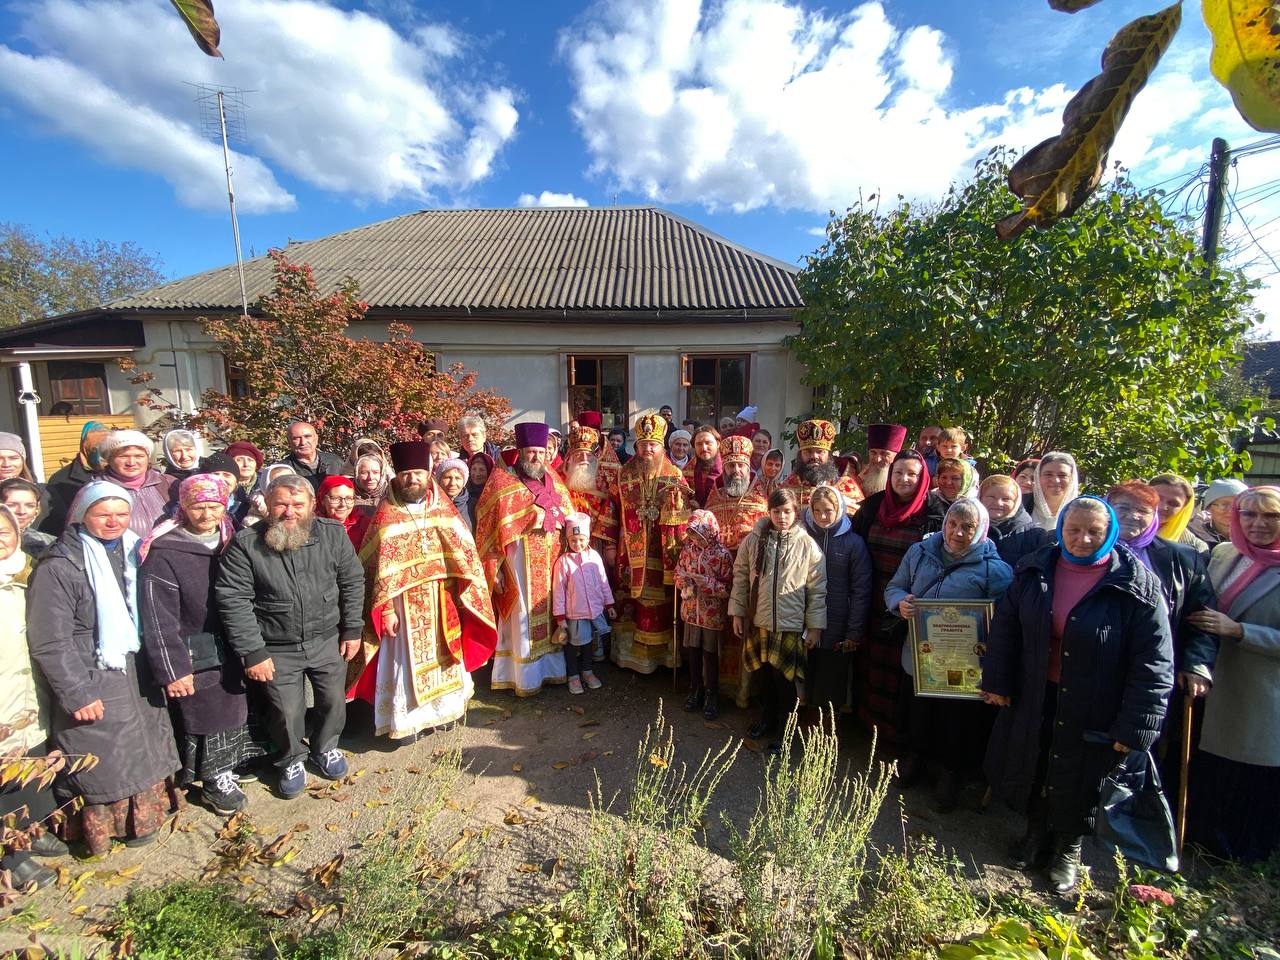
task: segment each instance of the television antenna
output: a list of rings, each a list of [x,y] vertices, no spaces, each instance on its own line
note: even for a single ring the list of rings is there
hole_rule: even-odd
[[[244,145],[247,141],[245,119],[245,92],[253,92],[235,88],[223,88],[208,84],[189,84],[196,88],[202,136],[222,146],[229,204],[242,306],[242,314],[246,319],[250,313],[242,259],[229,146],[231,142]]]

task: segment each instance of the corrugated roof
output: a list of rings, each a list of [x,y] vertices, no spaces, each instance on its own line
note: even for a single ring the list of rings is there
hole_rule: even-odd
[[[286,249],[292,261],[311,265],[321,290],[333,289],[347,274],[355,277],[370,308],[491,311],[611,311],[792,310],[802,306],[793,266],[742,247],[676,215],[653,207],[426,210],[311,241],[290,243]],[[239,310],[240,288],[233,265],[163,284],[107,305],[109,309]],[[271,264],[265,256],[245,262],[245,278],[251,302],[270,290]]]

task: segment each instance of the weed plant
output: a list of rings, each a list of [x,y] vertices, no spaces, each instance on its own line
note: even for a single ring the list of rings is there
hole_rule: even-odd
[[[242,902],[227,884],[183,881],[132,890],[112,913],[119,956],[134,956],[141,960],[225,960],[248,948],[258,948],[264,939],[267,922],[256,909]]]
[[[846,914],[859,897],[866,868],[869,836],[891,785],[892,767],[874,762],[874,740],[866,768],[852,776],[843,775],[833,713],[824,713],[819,724],[807,731],[799,730],[795,711],[787,720],[779,753],[768,762],[759,803],[744,832],[723,815],[742,898],[730,921],[742,938],[738,947],[745,956],[766,960],[806,960],[814,953],[833,955],[835,937]]]
[[[674,734],[659,705],[658,716],[647,728],[636,752],[636,774],[620,818],[612,813],[620,795],[606,799],[598,778],[591,798],[588,837],[578,875],[577,899],[588,938],[600,960],[622,957],[669,958],[697,958],[709,955],[709,936],[702,921],[710,911],[703,879],[709,856],[698,842],[704,838],[704,815],[721,780],[734,761],[739,748],[727,742],[716,754],[708,750],[694,771],[675,759]]]

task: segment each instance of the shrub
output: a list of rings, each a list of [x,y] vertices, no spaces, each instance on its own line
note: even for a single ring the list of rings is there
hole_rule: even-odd
[[[226,884],[183,881],[164,885],[133,890],[113,911],[112,921],[121,956],[134,955],[143,960],[225,960],[242,948],[259,945],[266,930],[266,921],[255,909],[241,902]]]
[[[825,714],[821,724],[804,733],[798,730],[794,711],[787,721],[779,754],[768,762],[759,804],[744,834],[725,816],[742,900],[732,920],[743,936],[746,955],[773,960],[806,960],[819,943],[827,954],[840,921],[858,898],[866,864],[868,838],[890,786],[891,768],[874,762],[874,740],[866,769],[852,777],[841,775],[834,714]]]
[[[582,922],[599,957],[697,958],[707,955],[707,938],[701,919],[709,911],[702,878],[710,857],[696,842],[703,833],[703,820],[713,794],[738,753],[728,742],[714,755],[709,750],[693,772],[675,760],[674,734],[665,720],[660,702],[656,720],[648,726],[638,748],[635,778],[621,821],[610,812],[618,795],[606,801],[598,780],[592,799],[587,841],[578,875],[578,900]]]

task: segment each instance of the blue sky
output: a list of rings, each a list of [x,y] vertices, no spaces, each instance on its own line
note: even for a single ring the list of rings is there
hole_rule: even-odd
[[[179,276],[227,263],[233,258],[218,149],[200,137],[190,81],[248,88],[247,139],[234,158],[245,256],[289,240],[312,238],[430,206],[510,206],[519,203],[658,203],[746,245],[794,263],[816,247],[827,209],[847,206],[861,191],[936,196],[994,142],[1026,147],[1056,132],[1065,101],[1095,72],[1104,43],[1125,21],[1158,8],[1158,3],[1110,0],[1074,16],[1052,12],[1042,0],[812,4],[785,0],[546,2],[469,2],[218,0],[225,62],[203,57],[164,0],[23,0],[0,7],[0,166],[4,218],[53,233],[136,242],[161,257],[167,274]],[[1179,182],[1197,171],[1215,134],[1241,145],[1262,138],[1243,123],[1208,72],[1208,40],[1194,2],[1184,9],[1185,26],[1148,89],[1139,96],[1112,157],[1129,164],[1138,183]],[[1229,256],[1259,278],[1278,272],[1261,249],[1280,259],[1280,200],[1266,195],[1280,152],[1242,159],[1234,172],[1243,211],[1261,242],[1254,246],[1237,216],[1227,229]],[[1280,318],[1280,295],[1268,288],[1258,302]]]

